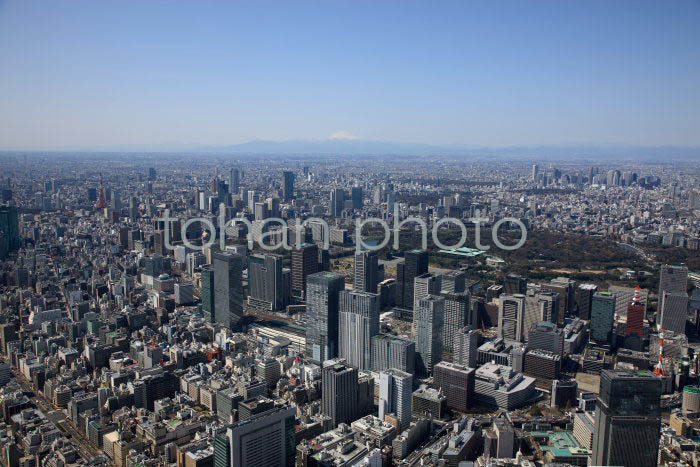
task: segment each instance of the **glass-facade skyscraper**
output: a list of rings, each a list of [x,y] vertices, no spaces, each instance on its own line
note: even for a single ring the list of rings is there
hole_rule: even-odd
[[[327,272],[313,273],[307,277],[307,319],[306,342],[306,357],[320,363],[338,356],[339,338],[339,294],[345,288],[343,275]]]
[[[428,273],[428,253],[424,250],[412,250],[405,253],[404,258],[404,262],[397,265],[396,296],[396,307],[412,310],[414,306],[414,295],[415,277]]]
[[[212,266],[207,265],[201,267],[201,283],[202,285],[201,290],[202,310],[206,320],[209,322],[215,322],[216,317],[215,312],[214,277],[214,270]]]
[[[593,444],[592,465],[652,467],[657,466],[661,420],[661,379],[649,371],[636,371],[603,370],[601,374],[599,397],[596,406],[596,419]]]
[[[348,364],[361,370],[371,370],[371,338],[379,334],[380,295],[367,292],[349,291],[341,291],[339,302],[339,356],[346,359]]]
[[[591,340],[598,344],[605,345],[614,345],[614,324],[616,305],[616,298],[615,294],[608,292],[600,292],[593,295],[591,302]]]
[[[239,330],[240,322],[243,317],[243,288],[242,279],[243,259],[241,255],[225,252],[215,252],[213,256],[214,282],[214,303],[215,315],[214,322],[233,330]]]

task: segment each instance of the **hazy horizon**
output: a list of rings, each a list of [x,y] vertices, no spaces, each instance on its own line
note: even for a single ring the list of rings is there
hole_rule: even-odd
[[[345,143],[378,142],[400,145],[458,146],[497,148],[518,146],[611,145],[700,147],[700,49],[700,2],[690,0],[674,2],[622,1],[561,2],[556,0],[485,2],[355,2],[177,3],[158,1],[56,2],[0,0],[0,104],[0,150],[69,150],[75,148],[172,145],[231,146],[262,142],[304,141]]]

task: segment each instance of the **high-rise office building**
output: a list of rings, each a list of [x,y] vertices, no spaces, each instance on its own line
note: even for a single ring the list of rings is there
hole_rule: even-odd
[[[631,372],[615,370],[603,370],[601,374],[599,395],[596,407],[596,418],[593,445],[592,464],[604,466],[624,466],[653,467],[657,466],[661,421],[661,379],[650,372]]]
[[[275,311],[284,309],[287,303],[285,292],[283,273],[283,257],[276,254],[251,254],[249,257],[248,274],[249,280],[249,288],[248,303],[251,307]]]
[[[291,252],[291,283],[293,293],[298,296],[305,297],[307,286],[307,277],[311,274],[318,272],[319,262],[319,254],[317,245],[313,244],[302,243],[298,248],[294,248]]]
[[[282,186],[283,197],[284,201],[289,201],[294,199],[295,193],[294,191],[295,175],[292,171],[283,171]]]
[[[393,368],[381,371],[379,385],[380,389],[379,406],[379,418],[383,421],[386,414],[395,414],[400,423],[400,432],[409,427],[411,421],[412,409],[413,375],[409,373]]]
[[[439,295],[441,290],[441,276],[429,273],[425,273],[414,278],[414,302],[413,309],[415,309],[420,299],[429,295]]]
[[[265,200],[267,213],[268,217],[280,218],[280,202],[279,198],[270,197]]]
[[[523,331],[526,340],[532,327],[537,323],[543,321],[555,322],[554,317],[558,315],[559,303],[559,294],[551,292],[538,291],[533,289],[528,289],[525,298],[524,327]]]
[[[442,361],[438,363],[434,366],[434,386],[438,389],[446,396],[448,407],[462,412],[466,412],[472,402],[474,395],[474,378],[475,372],[474,368],[470,368],[459,364]]]
[[[450,293],[450,292],[459,293],[465,292],[466,288],[466,275],[464,271],[460,270],[451,270],[442,274],[441,288],[441,292],[445,292]]]
[[[575,301],[576,313],[579,318],[586,320],[590,319],[592,297],[597,291],[597,286],[593,284],[581,284],[576,288]]]
[[[353,206],[353,209],[361,210],[363,207],[363,191],[362,187],[351,187],[351,198]]]
[[[563,358],[564,348],[564,335],[563,330],[557,328],[555,324],[547,321],[543,321],[535,324],[530,331],[528,341],[528,348],[531,350],[543,350],[551,352]]]
[[[241,255],[225,252],[215,252],[212,256],[213,260],[212,264],[214,271],[214,321],[232,330],[239,330],[240,322],[243,317],[243,286],[242,281],[243,259]]]
[[[686,324],[688,312],[688,304],[689,300],[688,295],[685,291],[681,292],[674,292],[664,291],[660,298],[660,322],[663,329],[671,331],[678,334],[685,334],[686,330]]]
[[[665,264],[660,267],[659,288],[658,296],[660,299],[663,295],[663,292],[678,292],[687,293],[688,268],[685,266],[674,266]]]
[[[342,213],[344,209],[345,201],[345,191],[341,188],[336,188],[331,190],[330,195],[330,216],[335,217],[341,217]]]
[[[444,318],[445,298],[438,296],[430,295],[419,300],[418,306],[414,312],[413,326],[415,330],[416,350],[416,371],[421,375],[432,374],[433,366],[441,360],[442,346],[442,335],[444,327]]]
[[[444,323],[443,340],[442,344],[444,349],[453,350],[455,334],[465,326],[471,324],[470,313],[470,294],[466,292],[455,292],[451,293],[443,291],[441,294],[445,300]]]
[[[558,315],[552,317],[552,322],[559,324],[563,324],[565,317],[574,310],[577,284],[575,281],[565,277],[559,277],[546,284],[542,284],[541,288],[543,292],[551,292],[559,294],[559,304]]]
[[[404,262],[397,264],[396,294],[396,306],[400,308],[409,309],[413,309],[414,303],[414,293],[415,277],[428,273],[428,253],[424,250],[412,250],[405,253]]]
[[[480,335],[475,329],[469,326],[467,326],[459,330],[458,330],[454,337],[453,358],[453,362],[459,364],[472,368],[476,368],[477,356],[477,350],[478,348]]]
[[[500,300],[498,318],[498,331],[499,337],[513,341],[524,342],[524,324],[525,302],[525,296],[521,294],[513,295],[501,295]]]
[[[233,195],[238,194],[240,189],[240,173],[239,169],[235,168],[230,168],[229,187],[229,192]]]
[[[322,272],[309,275],[307,279],[307,308],[306,357],[320,363],[338,356],[339,334],[339,303],[340,293],[344,288],[344,276],[334,273]]]
[[[293,467],[295,463],[296,446],[295,431],[295,409],[291,407],[284,407],[266,411],[248,420],[234,424],[227,429],[227,435],[230,446],[230,466],[262,467],[275,466]]]
[[[341,291],[339,301],[339,356],[345,359],[347,364],[361,370],[371,370],[371,338],[379,334],[379,324],[380,302],[379,295],[367,292],[347,291]]]
[[[266,203],[262,202],[256,202],[253,208],[255,221],[262,221],[269,217]],[[255,238],[254,240],[259,242],[261,238]]]
[[[590,335],[593,342],[604,345],[614,345],[614,327],[616,303],[616,296],[609,292],[600,292],[593,295],[591,303],[591,328]]]
[[[0,206],[0,259],[4,259],[8,254],[19,249],[20,245],[19,224],[18,209],[14,206]]]
[[[331,418],[331,426],[335,427],[340,423],[350,423],[356,419],[358,411],[358,374],[357,369],[347,365],[341,360],[336,361],[331,360],[322,368],[322,414]]]
[[[148,169],[148,180],[151,181],[155,181],[157,177],[156,176],[156,169],[151,167],[151,168]]]
[[[521,276],[514,274],[508,274],[504,279],[504,293],[509,295],[518,294],[525,294],[527,291],[527,279]]]
[[[371,338],[372,367],[372,371],[378,372],[392,368],[395,368],[414,375],[416,358],[415,353],[415,342],[401,337],[388,334],[379,334]]]
[[[379,280],[378,252],[374,251],[367,251],[356,254],[354,260],[354,273],[353,286],[354,290],[364,292],[377,293],[377,287]]]
[[[206,265],[208,266],[202,266],[201,281],[202,286],[201,291],[202,309],[206,320],[211,323],[216,322],[215,307],[214,282],[214,271],[213,267]]]
[[[361,209],[364,205],[362,197],[362,186],[354,186],[350,191],[350,199],[352,199],[352,209]]]

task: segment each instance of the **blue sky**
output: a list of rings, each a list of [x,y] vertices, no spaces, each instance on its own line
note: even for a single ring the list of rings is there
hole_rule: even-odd
[[[179,142],[229,145],[255,139],[324,139],[333,135],[371,140],[499,146],[530,144],[598,143],[700,145],[700,0],[628,1],[619,0],[417,1],[190,1],[0,0],[0,148],[42,148]]]

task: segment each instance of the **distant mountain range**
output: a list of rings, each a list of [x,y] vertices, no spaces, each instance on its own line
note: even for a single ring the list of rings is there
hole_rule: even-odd
[[[386,141],[370,141],[354,139],[327,139],[325,140],[290,140],[284,141],[256,140],[234,145],[209,145],[186,143],[106,145],[97,147],[70,147],[51,149],[57,152],[103,152],[224,154],[247,155],[327,155],[370,156],[411,155],[436,155],[460,157],[487,157],[557,159],[577,157],[588,158],[642,159],[648,161],[661,158],[662,161],[674,160],[700,160],[700,147],[674,146],[640,146],[616,144],[585,144],[491,147],[460,145],[437,145],[418,143],[405,143]],[[47,152],[48,150],[16,151],[11,152]]]

